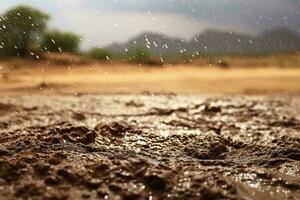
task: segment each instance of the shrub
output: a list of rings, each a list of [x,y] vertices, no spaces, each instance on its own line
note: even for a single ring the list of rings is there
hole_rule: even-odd
[[[89,56],[94,59],[101,60],[107,60],[111,59],[112,55],[113,54],[109,51],[105,49],[101,48],[95,48],[93,49],[88,52],[88,56]]]
[[[57,52],[65,52],[76,53],[79,51],[80,37],[72,33],[68,32],[53,31],[51,32],[47,32],[44,36],[42,47],[44,51]]]
[[[130,61],[131,61],[135,63],[143,64],[145,61],[150,59],[151,57],[151,55],[149,51],[145,49],[139,48],[138,49],[134,49],[128,52],[127,55]]]
[[[217,65],[222,68],[229,68],[230,66],[228,62],[223,60],[218,60]]]
[[[152,55],[150,51],[146,49],[140,48],[136,48],[138,49],[134,49],[128,52],[127,55],[128,60],[132,63],[135,63],[143,65],[160,65],[163,63],[159,60],[161,59],[157,59],[153,56]]]
[[[219,66],[217,67],[224,68],[230,68],[230,66],[229,62],[228,62],[225,60],[221,58],[210,56],[209,55],[208,60],[209,64],[212,65]]]

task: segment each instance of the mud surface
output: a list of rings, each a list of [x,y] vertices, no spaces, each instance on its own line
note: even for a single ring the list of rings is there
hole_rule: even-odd
[[[1,97],[0,102],[0,197],[8,199],[159,199],[300,199],[300,136],[299,103],[298,98],[221,97],[217,98],[206,97],[162,96],[59,96],[47,97],[43,96]]]

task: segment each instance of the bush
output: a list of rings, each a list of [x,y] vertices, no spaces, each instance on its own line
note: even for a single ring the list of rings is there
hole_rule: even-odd
[[[230,66],[228,62],[223,60],[218,60],[217,65],[222,68],[229,68]]]
[[[135,63],[143,65],[161,65],[162,63],[159,59],[155,59],[152,55],[150,51],[146,49],[140,48],[136,49],[134,49],[128,52],[127,55],[128,58],[131,63]]]
[[[44,37],[42,47],[44,51],[57,52],[63,52],[78,53],[79,49],[80,39],[80,37],[72,33],[68,32],[52,31],[54,32],[49,32],[44,35]]]
[[[127,54],[129,58],[129,60],[135,63],[143,64],[143,63],[151,58],[151,54],[148,50],[140,48],[138,49],[134,49],[128,52]]]
[[[40,39],[42,37],[47,25],[48,15],[36,9],[24,6],[19,6],[8,11],[0,16],[0,56],[14,56],[18,55],[22,56],[30,54],[31,51],[37,50],[41,42]]]
[[[209,64],[212,65],[219,66],[217,67],[224,68],[230,68],[230,66],[229,62],[228,62],[225,60],[221,58],[210,56],[209,55],[208,60]]]
[[[105,49],[101,48],[95,48],[93,49],[88,52],[88,56],[89,56],[94,59],[101,60],[107,60],[111,59],[112,55],[113,54],[109,51]]]

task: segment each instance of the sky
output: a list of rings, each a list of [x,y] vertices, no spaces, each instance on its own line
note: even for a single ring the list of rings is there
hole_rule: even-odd
[[[214,29],[253,34],[275,27],[284,26],[300,33],[300,0],[0,0],[0,14],[17,5],[28,5],[42,10],[50,15],[51,19],[48,26],[50,30],[57,29],[65,31],[71,31],[81,36],[82,40],[82,48],[87,49],[93,47],[103,47],[116,42],[123,42],[135,36],[144,32],[155,32],[165,34],[174,37],[181,37],[188,40],[198,33],[210,29]]]

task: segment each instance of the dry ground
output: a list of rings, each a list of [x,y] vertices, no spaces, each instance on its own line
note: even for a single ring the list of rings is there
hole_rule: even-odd
[[[112,94],[121,93],[140,94],[144,92],[161,93],[194,94],[300,94],[300,58],[299,54],[273,57],[221,58],[230,64],[230,68],[222,68],[216,65],[209,65],[209,60],[201,60],[185,65],[175,65],[164,67],[137,66],[133,65],[125,64],[81,63],[78,57],[72,58],[72,62],[63,60],[32,62],[22,60],[4,61],[0,61],[0,91],[4,92],[24,92],[39,93],[41,88],[45,92],[64,93],[91,93]]]

